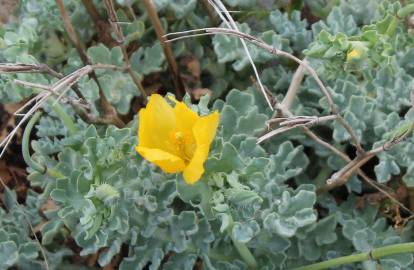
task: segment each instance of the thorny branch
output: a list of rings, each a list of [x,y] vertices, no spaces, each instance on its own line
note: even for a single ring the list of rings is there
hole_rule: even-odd
[[[90,105],[84,102],[86,101],[75,82],[71,87],[78,96],[78,99],[70,97],[61,98],[62,102],[66,102],[70,104],[78,115],[87,123],[96,124],[113,124],[112,119],[98,116],[90,112]],[[20,64],[4,63],[0,63],[0,73],[8,74],[19,73],[46,73],[50,75],[59,79],[62,79],[64,76],[44,64]],[[60,97],[56,92],[51,91],[52,87],[47,85],[42,85],[35,83],[18,80],[14,80],[14,82],[25,87],[36,88],[42,89],[52,93],[53,96]],[[20,111],[22,111],[34,102],[38,100],[37,96],[28,102],[17,111],[16,110],[15,115],[21,115]],[[106,68],[111,69],[124,71],[121,67],[106,65]],[[95,65],[95,67],[100,68],[100,67],[104,69],[105,65]]]
[[[132,80],[140,92],[142,97],[145,103],[147,96],[147,94],[141,82],[136,73],[132,70],[129,58],[125,44],[124,45],[125,39],[122,30],[118,22],[118,18],[112,0],[105,0],[105,6],[109,16],[109,21],[117,38],[117,41],[122,51],[124,61],[126,65],[126,70],[130,76]]]
[[[209,0],[202,0],[203,3],[207,10],[207,11],[211,24],[216,25],[220,24],[219,23],[219,20],[217,18],[214,13],[214,9],[212,7],[209,3]]]
[[[267,51],[272,54],[289,58],[300,65],[294,76],[294,80],[290,86],[288,93],[282,103],[276,103],[275,108],[274,117],[280,115],[292,121],[285,122],[285,125],[282,125],[282,132],[294,128],[298,127],[302,128],[307,135],[325,148],[329,149],[345,161],[352,164],[354,163],[347,155],[323,140],[309,129],[307,125],[311,125],[320,121],[320,118],[316,119],[303,119],[298,120],[290,113],[289,108],[299,88],[305,72],[306,71],[315,79],[321,91],[327,99],[329,110],[332,115],[327,116],[324,120],[336,120],[346,129],[351,138],[352,142],[355,146],[357,150],[357,160],[364,163],[375,155],[378,149],[374,149],[367,153],[363,149],[357,136],[352,128],[338,112],[330,93],[326,88],[322,82],[314,69],[307,64],[306,60],[303,61],[293,55],[273,47],[254,37],[234,29],[218,28],[206,28],[166,34],[174,37],[167,41],[170,42],[185,38],[208,35],[224,34],[236,36],[245,40]],[[383,188],[377,183],[366,175],[360,168],[360,166],[349,166],[352,168],[351,172],[345,171],[343,181],[334,186],[346,183],[347,179],[353,172],[357,172],[367,183],[376,188],[401,207],[411,213],[411,211],[398,201],[386,191],[387,187]],[[387,142],[381,149],[382,152],[402,140]],[[328,184],[317,192],[322,192],[334,187]],[[267,101],[269,98],[266,90],[263,92]],[[209,0],[210,4],[213,1]]]
[[[94,65],[89,65],[85,66],[62,78],[56,82],[47,90],[43,91],[27,102],[23,107],[27,107],[33,103],[35,103],[23,116],[22,118],[16,126],[6,137],[0,144],[0,147],[4,148],[0,151],[0,158],[2,157],[11,141],[15,135],[17,131],[33,114],[36,111],[43,106],[43,105],[52,95],[57,96],[56,102],[59,102],[63,97],[69,88],[75,84],[84,76],[89,74],[97,69],[119,69],[119,67],[111,65],[99,64]],[[109,119],[105,119],[105,121],[109,121]]]
[[[337,108],[333,101],[332,97],[330,93],[321,80],[314,69],[311,67],[304,61],[291,54],[271,46],[257,38],[253,36],[232,29],[222,28],[206,28],[202,29],[171,33],[166,36],[175,35],[173,36],[197,32],[205,32],[200,35],[213,35],[220,34],[231,35],[236,36],[245,40],[265,50],[274,55],[288,58],[294,61],[305,68],[311,75],[315,80],[319,87],[321,91],[327,99],[329,105],[329,109],[331,113],[337,115],[337,120],[347,131],[351,138],[353,143],[357,150],[357,154],[360,155],[365,152],[361,145],[359,140],[357,136],[350,125],[344,120],[342,116],[338,113]],[[169,40],[171,42],[179,39],[191,37],[192,36],[180,36]]]
[[[45,64],[27,64],[15,63],[17,64],[11,63],[0,63],[0,73],[4,73],[6,74],[13,73],[11,74],[20,73],[43,73],[48,74],[56,78],[60,79],[64,77],[64,75],[55,71]],[[79,89],[76,84],[72,86],[72,90],[75,92],[78,97],[79,98],[85,100],[85,99],[83,95]]]
[[[217,14],[221,19],[224,24],[230,29],[232,29],[236,31],[239,31],[238,27],[232,16],[225,6],[222,2],[221,0],[207,0],[211,7],[215,10]],[[249,61],[252,68],[258,84],[262,93],[263,94],[270,109],[273,111],[273,108],[270,101],[267,97],[265,88],[261,81],[259,74],[248,47],[244,39],[243,38],[239,38],[240,41],[243,47],[245,53]]]
[[[326,189],[331,189],[335,187],[343,184],[347,182],[347,181],[352,175],[355,171],[365,164],[371,159],[375,156],[382,152],[387,151],[397,144],[401,142],[409,136],[412,132],[414,126],[411,124],[411,128],[399,136],[392,138],[384,143],[382,146],[378,147],[366,152],[362,155],[358,156],[350,162],[340,170],[331,176],[331,178],[327,180],[327,185]]]
[[[85,66],[92,65],[87,55],[84,47],[73,26],[70,18],[66,10],[64,5],[63,0],[55,0],[61,15],[63,23],[71,41],[74,45],[77,50],[80,57]],[[117,126],[124,126],[125,124],[118,116],[116,110],[109,102],[105,96],[101,86],[95,72],[93,70],[90,74],[91,78],[95,81],[99,88],[100,104],[104,113],[103,118],[107,119],[112,123]]]
[[[300,127],[308,127],[318,125],[323,122],[332,120],[336,120],[338,116],[336,115],[330,115],[326,116],[319,117],[313,116],[295,116],[289,117],[273,118],[266,122],[270,130],[270,124],[279,123],[280,128],[271,131],[258,138],[257,143],[260,143],[272,137],[290,130]]]
[[[155,31],[163,49],[170,70],[172,74],[174,84],[177,92],[177,96],[181,99],[185,94],[186,92],[184,84],[181,78],[177,63],[173,54],[170,44],[167,43],[165,37],[164,38],[165,33],[155,7],[151,0],[142,0],[148,15],[151,22],[154,27]]]
[[[388,187],[378,183],[372,179],[367,176],[360,168],[356,168],[356,171],[360,177],[361,176],[364,181],[376,189],[383,194],[393,202],[403,209],[409,213],[414,216],[414,213],[403,204],[400,202],[393,196],[389,193],[394,193],[394,191]],[[317,143],[323,147],[331,151],[342,159],[346,162],[350,163],[352,160],[344,153],[329,143],[325,141],[317,135],[306,126],[301,126],[305,134]],[[285,106],[281,106],[268,90],[266,92],[268,96],[269,94],[269,98],[275,102],[275,107],[278,108],[278,112],[287,119],[295,118],[293,115]],[[317,192],[319,194],[327,191],[334,187],[327,185],[323,187],[318,189]],[[259,89],[259,88],[256,84],[256,88]]]
[[[111,33],[110,28],[108,24],[105,20],[101,19],[100,15],[93,1],[94,0],[82,0],[83,5],[85,8],[88,14],[91,18],[95,26],[96,31],[99,35],[98,37],[101,42],[108,46],[112,47],[115,45],[116,41],[114,41],[111,35]]]
[[[291,83],[283,100],[280,105],[281,106],[287,109],[289,109],[291,106],[295,97],[296,97],[298,91],[302,81],[305,74],[305,69],[303,65],[299,65],[292,78]],[[303,62],[307,63],[306,59],[304,59]]]

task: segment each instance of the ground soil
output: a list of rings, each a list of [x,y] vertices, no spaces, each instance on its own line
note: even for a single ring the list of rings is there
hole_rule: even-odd
[[[0,25],[7,22],[12,14],[18,3],[18,0],[0,0]]]

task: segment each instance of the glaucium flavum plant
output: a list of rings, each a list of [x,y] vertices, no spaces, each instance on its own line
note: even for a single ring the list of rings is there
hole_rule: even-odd
[[[174,173],[183,172],[184,179],[187,184],[193,184],[197,182],[204,173],[204,164],[207,159],[211,143],[215,136],[219,121],[219,114],[217,111],[205,116],[200,116],[189,108],[186,104],[171,98],[175,105],[174,109],[161,95],[153,94],[150,98],[146,108],[140,110],[139,115],[139,127],[138,131],[139,141],[136,150],[144,158],[160,167],[165,173]]]

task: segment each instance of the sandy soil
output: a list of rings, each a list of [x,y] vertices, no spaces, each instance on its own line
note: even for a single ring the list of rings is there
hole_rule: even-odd
[[[18,0],[0,0],[0,24],[7,22],[9,18],[13,12],[13,10],[16,6],[18,4]]]

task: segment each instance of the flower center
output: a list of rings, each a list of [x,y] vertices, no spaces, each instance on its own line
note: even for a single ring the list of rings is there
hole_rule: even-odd
[[[185,161],[188,162],[191,160],[193,153],[193,146],[192,140],[190,135],[185,132],[180,131],[170,132],[170,141],[174,146],[175,150],[176,150],[178,155]]]
[[[173,137],[174,135],[174,139],[178,144],[182,144],[184,142],[185,136],[183,132],[177,131],[178,132],[174,132]]]

